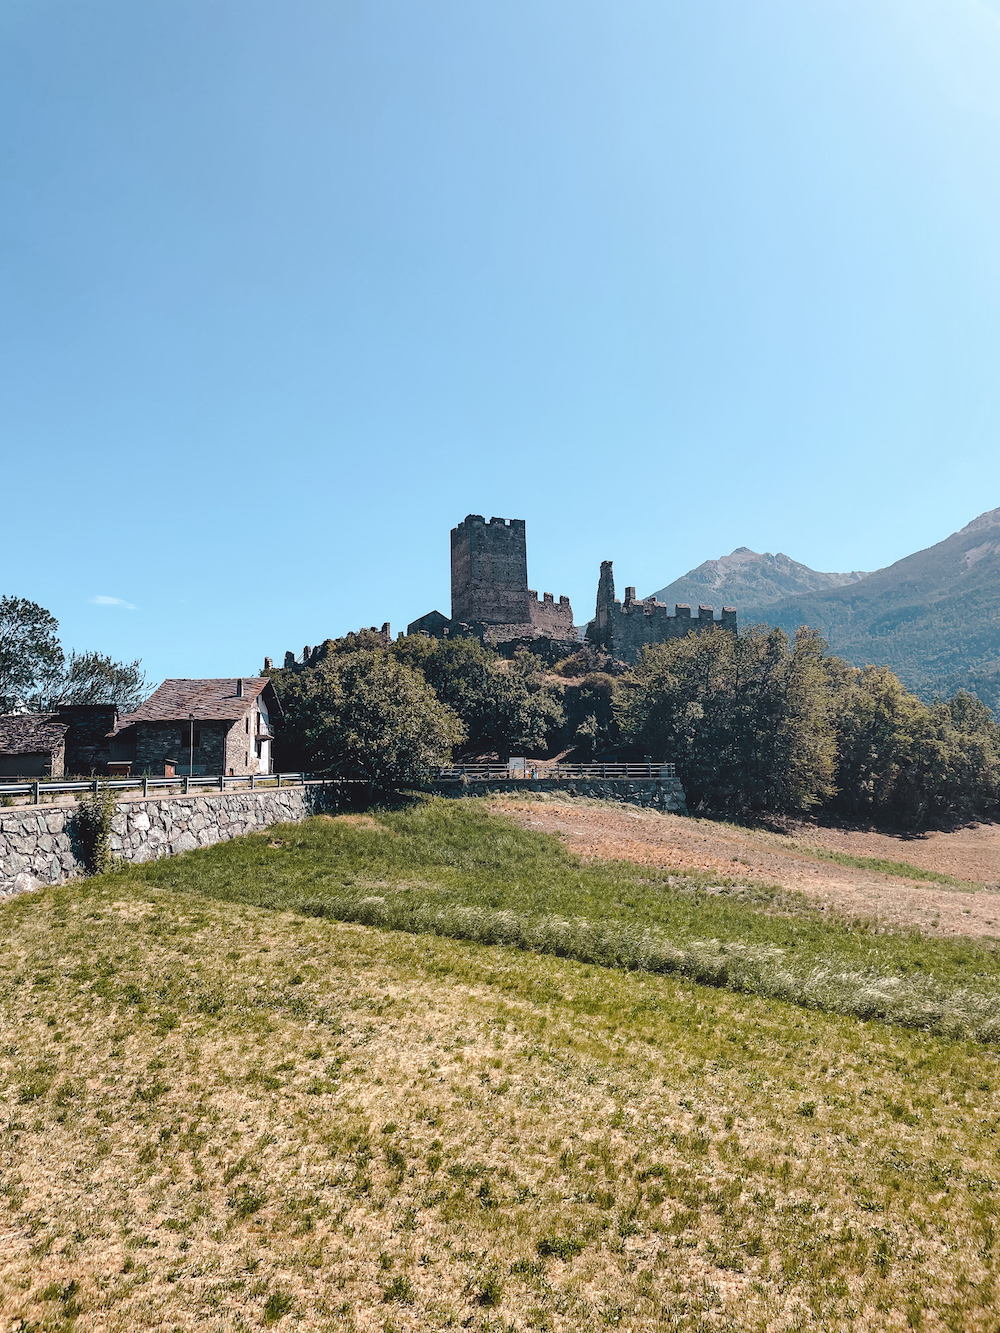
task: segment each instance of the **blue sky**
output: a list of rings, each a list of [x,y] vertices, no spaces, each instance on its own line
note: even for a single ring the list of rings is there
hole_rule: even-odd
[[[580,624],[591,616],[600,560],[643,594],[738,545],[786,553],[820,570],[874,569],[938,540],[1000,501],[996,444],[1000,391],[1000,5],[960,0],[504,0],[343,0],[8,0],[0,12],[0,487],[3,493],[0,591],[37,599],[60,619],[65,646],[142,658],[151,676],[233,674],[359,625],[405,622],[448,601],[448,530],[468,512],[527,519],[531,586],[571,596]]]

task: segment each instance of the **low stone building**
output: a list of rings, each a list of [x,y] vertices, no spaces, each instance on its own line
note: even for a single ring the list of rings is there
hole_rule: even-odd
[[[737,612],[732,608],[722,607],[721,620],[716,620],[712,606],[699,606],[697,618],[692,616],[690,606],[677,604],[672,615],[667,605],[651,597],[640,601],[635,597],[635,587],[626,587],[624,602],[616,598],[611,561],[603,561],[601,566],[596,605],[595,619],[588,624],[585,634],[586,642],[596,649],[622,661],[633,664],[638,661],[643,646],[658,643],[717,628],[737,632]]]
[[[119,771],[127,764],[133,774],[162,774],[171,771],[178,775],[224,774],[233,776],[272,772],[273,725],[281,719],[280,703],[269,679],[261,677],[208,679],[167,679],[137,711],[120,719],[110,739],[110,761]]]
[[[68,722],[55,712],[0,715],[0,776],[9,778],[32,777],[63,777],[65,770],[66,735],[69,728]]]

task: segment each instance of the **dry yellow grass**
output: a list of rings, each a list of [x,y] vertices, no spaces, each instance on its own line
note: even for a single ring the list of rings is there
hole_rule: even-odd
[[[377,931],[200,899],[143,885],[95,881],[10,903],[2,909],[0,1288],[4,1328],[25,1330],[306,1328],[371,1330],[502,1329],[996,1329],[994,1269],[998,1115],[995,1056],[964,1046],[648,976],[621,974],[516,952]]]

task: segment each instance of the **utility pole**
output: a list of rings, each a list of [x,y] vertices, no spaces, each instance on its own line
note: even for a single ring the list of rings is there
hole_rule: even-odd
[[[194,714],[189,712],[189,779],[193,774],[193,760],[194,738]]]

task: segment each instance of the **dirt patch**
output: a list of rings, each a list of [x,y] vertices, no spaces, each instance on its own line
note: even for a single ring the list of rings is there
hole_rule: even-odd
[[[338,823],[381,832],[386,832],[386,828],[368,814],[341,814],[339,815],[323,815],[319,817]]]
[[[614,859],[670,869],[707,871],[729,877],[767,882],[804,893],[828,909],[896,928],[915,927],[928,934],[1000,938],[1000,892],[981,890],[974,881],[992,886],[1000,879],[1000,824],[985,824],[951,833],[932,833],[920,838],[905,838],[876,833],[822,829],[803,823],[786,835],[600,802],[534,801],[502,798],[491,801],[491,808],[515,819],[524,826],[556,834],[576,853],[587,859]],[[822,851],[836,851],[855,856],[906,862],[925,870],[969,880],[967,886],[945,886],[878,871],[844,866],[822,859]]]

